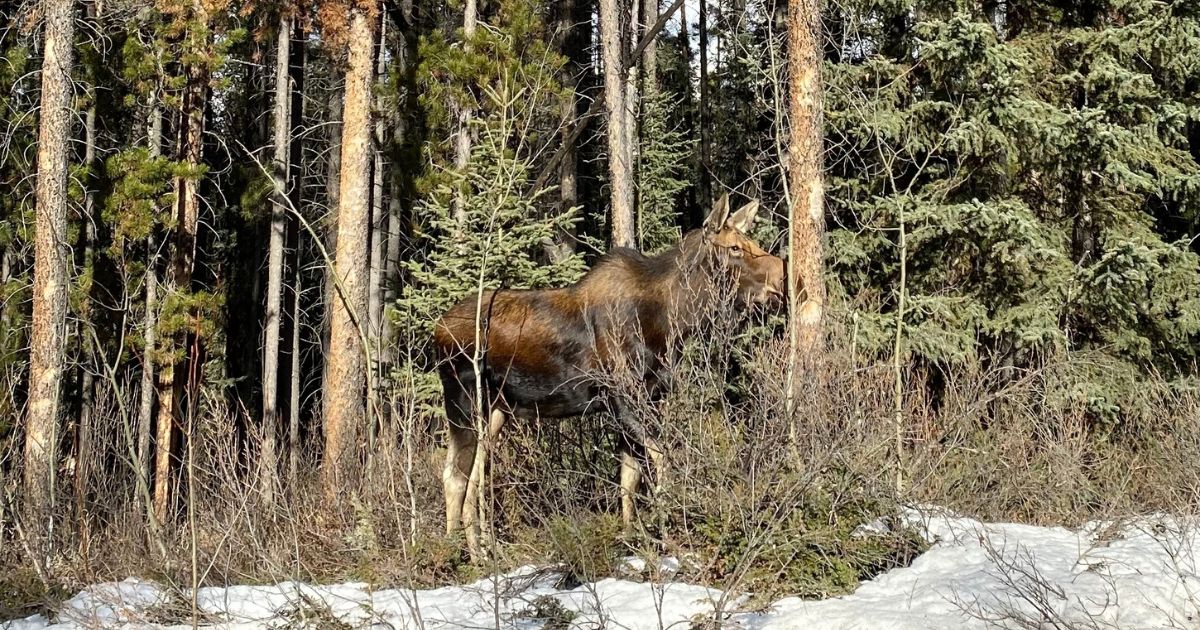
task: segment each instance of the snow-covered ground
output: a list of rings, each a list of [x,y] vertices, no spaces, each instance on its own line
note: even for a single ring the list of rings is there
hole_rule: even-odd
[[[204,627],[236,629],[267,628],[514,628],[534,630],[548,625],[547,610],[574,629],[684,629],[699,621],[715,619],[719,608],[722,627],[755,630],[818,628],[912,630],[976,628],[1200,628],[1200,580],[1197,576],[1200,523],[1151,516],[1123,523],[1094,524],[1079,530],[1011,524],[988,524],[930,509],[910,510],[905,516],[933,545],[909,567],[893,570],[865,583],[852,595],[819,601],[785,598],[762,610],[739,610],[740,599],[710,588],[680,583],[608,579],[569,590],[556,589],[559,575],[550,569],[523,568],[496,579],[430,590],[384,589],[371,591],[365,584],[318,586],[297,583],[200,589],[197,598]],[[61,606],[51,620],[38,616],[0,624],[0,630],[100,628],[170,628],[155,622],[164,618],[178,620],[188,604],[155,583],[133,579],[89,587]]]

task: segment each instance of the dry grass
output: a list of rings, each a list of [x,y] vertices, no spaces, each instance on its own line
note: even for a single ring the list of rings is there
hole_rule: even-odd
[[[203,584],[358,580],[378,585],[411,587],[458,582],[527,562],[560,563],[577,580],[615,574],[623,556],[685,558],[681,577],[767,598],[788,592],[824,596],[852,589],[860,579],[909,561],[920,547],[911,536],[865,537],[854,535],[857,526],[894,513],[900,502],[934,503],[989,520],[1067,523],[1150,511],[1191,512],[1200,493],[1200,401],[1152,379],[1144,383],[1144,407],[1153,410],[1118,425],[1098,424],[1085,408],[1060,402],[1050,389],[1069,384],[1075,373],[1069,361],[1012,377],[964,368],[940,375],[936,386],[914,369],[906,371],[902,469],[894,454],[892,366],[862,356],[836,337],[825,360],[800,384],[793,417],[787,417],[783,340],[718,328],[705,337],[722,343],[689,344],[674,364],[675,383],[663,402],[653,403],[637,382],[617,383],[635,394],[637,413],[669,451],[667,468],[639,501],[639,529],[629,536],[619,532],[616,443],[603,417],[513,426],[492,455],[488,486],[492,499],[492,564],[476,567],[467,561],[461,540],[443,536],[438,423],[413,410],[383,429],[358,483],[330,505],[319,492],[314,460],[308,462],[294,487],[281,478],[282,497],[271,507],[261,502],[244,448],[257,442],[237,429],[254,424],[215,395],[204,400],[195,441],[195,496],[185,498],[178,517],[152,541],[134,484],[121,412],[99,414],[108,421],[90,485],[79,492],[64,483],[63,512],[50,568],[54,590],[42,588],[20,547],[9,510],[0,529],[0,617],[22,615],[87,583],[139,574],[185,589],[192,581],[191,541],[196,541],[196,573]],[[396,409],[426,409],[400,394]],[[897,472],[907,483],[902,496],[894,491]],[[111,410],[120,394],[109,388],[104,392]],[[17,489],[11,471],[2,486],[11,494]]]

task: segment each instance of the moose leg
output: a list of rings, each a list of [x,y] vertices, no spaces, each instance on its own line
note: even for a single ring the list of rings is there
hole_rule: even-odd
[[[635,498],[640,484],[641,474],[641,463],[631,450],[623,445],[620,454],[621,459],[620,468],[621,508],[622,523],[626,532],[632,531],[633,521],[635,513]]]
[[[463,523],[463,509],[476,448],[477,439],[473,427],[452,424],[449,425],[447,458],[443,473],[443,479],[446,508],[446,530],[448,535],[455,533]]]
[[[477,439],[471,454],[472,462],[463,505],[462,522],[466,533],[469,550],[473,558],[480,558],[480,544],[481,522],[484,516],[481,501],[486,498],[480,490],[485,481],[486,463],[488,452],[498,436],[507,418],[507,414],[498,408],[491,411],[484,441]]]

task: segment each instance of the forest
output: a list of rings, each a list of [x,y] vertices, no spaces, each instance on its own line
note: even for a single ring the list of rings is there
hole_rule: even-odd
[[[1200,2],[1177,0],[0,0],[0,268],[0,620],[46,613],[83,586],[133,576],[152,578],[192,600],[157,611],[161,622],[200,624],[200,586],[344,581],[414,589],[460,583],[530,565],[559,567],[571,585],[619,575],[628,558],[683,558],[678,578],[720,588],[747,609],[784,596],[832,597],[912,561],[934,544],[899,524],[911,506],[933,505],[987,521],[1069,526],[1146,514],[1194,515],[1200,507]],[[603,405],[581,416],[514,420],[493,437],[479,413],[466,529],[446,528],[448,421],[434,332],[446,311],[485,292],[568,287],[622,247],[662,260],[714,215],[786,265],[786,304],[770,310],[719,299],[662,360],[663,389],[628,371],[603,377],[655,446],[626,461],[618,416]],[[549,628],[589,627],[539,598],[529,614]],[[358,627],[315,614],[303,627]],[[749,223],[720,213],[758,203]],[[626,468],[640,469],[644,484],[628,494]],[[722,627],[723,599],[705,628]]]

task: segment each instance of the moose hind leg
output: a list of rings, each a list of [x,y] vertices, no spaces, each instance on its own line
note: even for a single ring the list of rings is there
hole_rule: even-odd
[[[632,530],[635,513],[635,498],[641,481],[641,463],[631,450],[623,445],[620,452],[620,475],[621,513],[624,529],[628,532]]]
[[[443,385],[446,392],[446,409],[448,420],[447,450],[446,461],[442,476],[446,509],[446,531],[448,535],[456,532],[462,525],[462,515],[472,467],[474,460],[477,437],[471,422],[470,407],[470,397],[457,382],[443,377]]]
[[[462,523],[466,533],[469,550],[474,557],[480,557],[480,540],[483,536],[484,524],[481,520],[486,517],[481,511],[481,492],[486,480],[486,469],[488,455],[507,419],[507,414],[499,409],[491,409],[486,430],[486,439],[475,443],[471,456],[472,462],[463,505]]]

